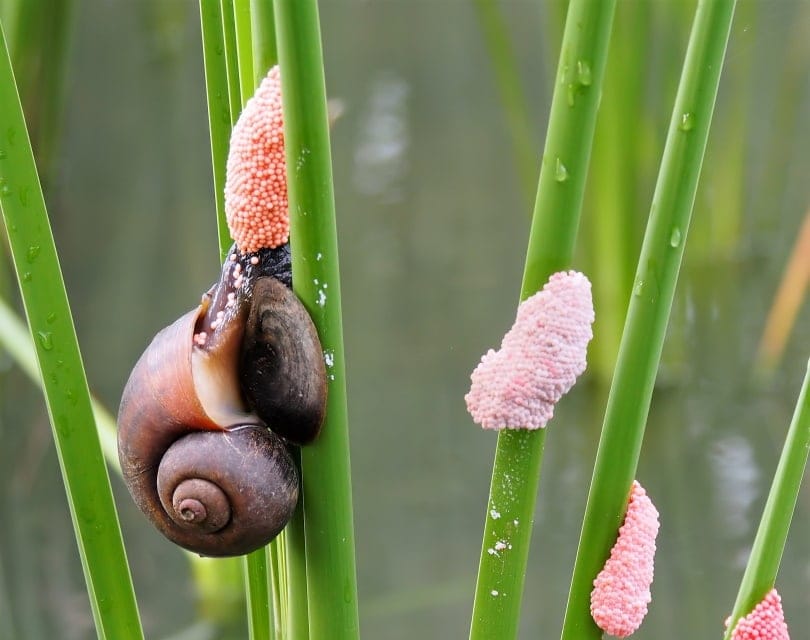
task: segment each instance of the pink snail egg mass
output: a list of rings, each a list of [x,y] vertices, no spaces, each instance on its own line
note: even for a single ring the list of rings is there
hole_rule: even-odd
[[[634,480],[624,521],[619,531],[618,538],[604,567],[595,580],[591,596],[591,615],[598,626],[608,634],[622,638],[629,636],[637,630],[646,615],[651,596],[650,588],[653,580],[654,568],[655,542],[659,527],[658,512],[643,488],[638,482]]]
[[[739,620],[732,633],[731,640],[789,640],[789,632],[785,621],[780,597],[776,589],[772,589],[756,606],[749,614]]]
[[[573,385],[586,366],[587,345],[591,339],[594,316],[590,282],[583,274],[573,271],[554,273],[542,289],[519,305],[514,325],[505,335],[498,351],[489,349],[471,375],[471,388],[465,399],[467,408],[474,421],[486,429],[521,428],[535,429],[544,427],[553,415],[554,406]]]
[[[232,131],[226,169],[225,210],[229,230],[240,251],[244,253],[251,253],[263,248],[276,248],[289,240],[289,223],[280,76],[279,68],[275,65],[263,80],[253,97],[247,103]]]

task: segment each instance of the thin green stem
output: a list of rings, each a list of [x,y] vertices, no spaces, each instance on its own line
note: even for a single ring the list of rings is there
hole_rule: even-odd
[[[552,273],[568,267],[572,259],[606,61],[615,1],[572,0],[569,6],[555,85],[520,298],[525,299],[537,291]],[[517,636],[521,603],[546,431],[505,430],[499,433],[486,518],[470,635],[471,640],[495,639],[506,640]]]
[[[234,13],[234,0],[220,0],[221,4],[220,8],[221,14],[226,70],[228,85],[228,97],[230,108],[231,127],[236,122],[241,111],[242,99],[241,94],[236,29]]]
[[[253,640],[269,640],[272,636],[272,616],[270,594],[270,578],[268,570],[267,547],[262,547],[245,557],[245,572],[248,616],[249,637]]]
[[[316,0],[275,0],[275,14],[282,81],[294,289],[312,317],[319,334],[327,367],[329,400],[321,435],[314,444],[302,448],[303,499],[310,637],[314,640],[340,640],[357,638],[359,633],[345,378],[345,371],[334,197],[321,37]],[[298,577],[290,573],[290,583],[296,584]],[[292,572],[297,565],[290,562],[287,570]]]
[[[99,638],[142,638],[143,634],[108,476],[97,432],[85,374],[59,263],[4,36],[0,30],[0,203],[30,331],[34,343],[58,456],[97,631]]]
[[[287,637],[297,640],[306,640],[309,636],[309,610],[306,593],[296,581],[306,586],[306,556],[304,514],[300,503],[291,520],[285,529],[284,560],[288,577],[287,580],[290,597],[286,614],[287,632]]]
[[[241,77],[238,71],[240,62],[252,70],[249,23],[245,26],[245,19],[249,17],[247,0],[236,0],[235,6],[232,0],[201,0],[200,5],[210,133],[220,259],[224,259],[232,243],[225,216],[224,197],[227,157],[232,126],[241,111],[243,95],[239,85]],[[268,552],[264,548],[247,555],[243,561],[246,590],[249,633],[252,640],[264,640],[272,637],[270,584],[268,578]],[[241,28],[238,49],[236,27]]]
[[[562,634],[564,640],[601,639],[602,633],[590,617],[590,595],[593,580],[601,569],[614,542],[626,509],[628,492],[634,478],[670,310],[673,298],[704,154],[735,4],[734,0],[701,0],[696,13],[641,253],[606,411],[576,559]]]
[[[255,88],[253,62],[251,13],[250,0],[233,0],[233,4],[238,71],[241,105],[240,112],[249,98],[253,95]]]
[[[517,173],[519,174],[521,187],[527,195],[527,202],[535,195],[537,164],[538,159],[533,142],[532,127],[516,61],[505,21],[496,0],[475,0],[478,18],[489,53],[505,114],[515,156]]]
[[[749,613],[774,586],[796,504],[810,448],[810,361],[808,367],[785,442],[750,555],[740,586],[724,639],[728,640],[738,620]]]
[[[284,546],[283,541],[283,537],[280,536],[271,542],[268,548],[268,561],[269,565],[272,569],[270,576],[271,603],[273,620],[272,630],[275,635],[273,637],[280,640],[284,638],[284,627],[286,627],[286,598],[284,584],[281,575],[281,570],[280,549]]]
[[[211,147],[214,190],[220,260],[224,260],[232,243],[225,216],[224,205],[224,190],[226,175],[226,165],[231,127],[231,113],[227,72],[224,53],[225,51],[220,0],[200,0],[201,25]]]
[[[254,63],[255,84],[257,85],[270,69],[278,63],[276,43],[275,24],[273,0],[250,0],[252,23],[253,57]]]

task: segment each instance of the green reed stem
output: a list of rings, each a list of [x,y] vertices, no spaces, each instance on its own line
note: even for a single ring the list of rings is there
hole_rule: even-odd
[[[749,613],[774,586],[796,504],[810,449],[810,361],[808,367],[760,523],[740,586],[724,639],[728,640],[738,620]]]
[[[250,0],[250,6],[252,22],[253,55],[254,65],[254,81],[257,86],[271,68],[278,63],[275,28],[275,22],[273,0]]]
[[[283,548],[284,554],[284,565],[286,569],[288,595],[286,616],[287,630],[287,637],[296,640],[306,640],[309,636],[309,608],[307,599],[306,580],[306,554],[304,512],[300,502],[285,530],[285,535]]]
[[[301,448],[307,585],[309,608],[309,633],[313,640],[342,640],[358,637],[359,631],[348,433],[348,426],[336,224],[322,48],[317,4],[316,0],[275,0],[278,51],[282,77],[294,289],[308,310],[317,328],[324,351],[329,384],[329,400],[322,432],[315,444]],[[296,565],[290,562],[287,569],[292,571]],[[291,583],[297,582],[297,576],[291,576]]]
[[[267,547],[263,547],[245,556],[244,563],[245,586],[247,599],[249,638],[253,640],[268,640],[275,636],[273,632],[273,612],[271,608],[270,576],[268,566]]]
[[[60,267],[4,36],[0,30],[0,195],[0,204],[31,335],[34,344],[63,479],[97,632],[99,638],[142,638],[143,634],[108,476],[96,428],[88,387]]]
[[[535,195],[538,158],[533,142],[532,127],[525,96],[523,91],[518,68],[505,21],[496,0],[474,0],[478,18],[489,53],[505,115],[515,157],[517,171],[522,189],[527,196],[527,203]]]
[[[241,102],[240,112],[255,91],[253,62],[251,13],[250,0],[233,0],[234,21],[236,45],[238,73]]]
[[[231,127],[235,124],[241,111],[242,100],[240,86],[240,80],[238,60],[238,52],[235,19],[234,14],[234,0],[220,0],[220,5],[222,24],[221,28],[223,35],[226,72],[228,84],[228,95],[230,110]]]
[[[570,0],[558,67],[521,291],[521,301],[535,293],[552,273],[567,268],[572,259],[606,61],[615,1]],[[487,511],[470,634],[470,638],[508,640],[517,636],[521,604],[546,430],[504,430],[499,433]],[[512,547],[498,551],[494,546],[499,541]]]
[[[243,79],[239,72],[241,62],[252,70],[252,60],[243,57],[251,54],[249,25],[245,28],[245,0],[236,0],[236,6],[232,0],[200,0],[204,60],[209,119],[220,260],[223,260],[233,242],[225,219],[224,196],[227,156],[232,125],[241,111],[243,95],[239,86],[239,80]],[[268,640],[275,636],[273,629],[270,585],[268,577],[268,554],[265,547],[247,555],[243,561],[250,640]],[[239,39],[236,33],[237,26],[241,26]],[[253,93],[251,89],[245,100]]]
[[[209,124],[212,158],[214,192],[220,260],[224,260],[232,243],[225,216],[224,203],[224,193],[227,156],[231,127],[231,112],[227,71],[224,53],[225,49],[220,0],[200,0],[201,25]]]
[[[634,478],[664,338],[684,248],[735,5],[735,0],[701,0],[696,12],[641,252],[602,429],[572,580],[562,634],[563,640],[601,639],[602,633],[590,617],[590,595],[593,580],[601,569],[615,540],[626,509],[628,492]]]

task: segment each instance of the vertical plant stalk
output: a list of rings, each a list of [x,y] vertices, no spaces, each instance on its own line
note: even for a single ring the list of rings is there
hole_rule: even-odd
[[[748,614],[774,586],[802,481],[810,447],[810,361],[808,367],[789,429],[747,565],[744,573],[724,639],[729,639],[738,620]]]
[[[231,127],[231,113],[227,72],[224,53],[225,49],[220,0],[200,0],[201,26],[210,136],[212,153],[213,177],[220,261],[224,260],[232,242],[226,221],[224,206],[224,190],[226,174],[226,165]]]
[[[251,13],[254,71],[254,82],[256,87],[270,69],[278,63],[278,58],[277,54],[273,0],[250,0],[250,9]]]
[[[238,79],[238,62],[235,45],[237,41],[232,3],[224,0],[200,0],[201,22],[211,145],[218,238],[220,261],[224,259],[233,241],[226,222],[224,202],[224,188],[226,177],[226,167],[232,122],[241,110],[241,90],[234,98],[228,74],[228,64],[226,60],[226,38],[232,42],[231,49],[233,56],[231,73]],[[273,628],[270,585],[268,575],[268,559],[266,547],[245,556],[244,567],[249,632],[251,640],[266,640],[272,637]],[[231,14],[229,19],[223,15],[223,9],[226,5]],[[230,35],[226,34],[226,27],[230,29]],[[235,98],[235,114],[233,108]]]
[[[253,62],[251,13],[250,0],[233,0],[234,22],[239,83],[241,102],[240,113],[245,104],[255,91]]]
[[[591,260],[589,266],[592,275],[594,305],[599,313],[589,354],[589,369],[607,389],[614,368],[636,265],[636,257],[641,238],[639,217],[647,198],[641,203],[645,135],[639,130],[644,128],[644,81],[647,65],[638,54],[645,49],[650,36],[649,21],[651,2],[617,4],[617,13],[600,114],[600,123],[595,138],[590,202],[586,203],[586,221],[584,230]]]
[[[520,297],[522,301],[535,293],[552,273],[567,268],[572,259],[600,96],[615,5],[615,1],[572,0],[569,5],[557,73]],[[506,430],[499,432],[487,510],[471,626],[470,638],[508,640],[517,636],[521,604],[546,430]],[[507,549],[496,549],[497,542],[507,545]]]
[[[735,0],[701,0],[696,12],[641,252],[605,416],[574,569],[562,634],[563,640],[601,639],[602,633],[590,617],[590,594],[593,581],[601,569],[615,540],[626,509],[628,492],[635,475],[649,407],[689,225],[735,5]]]
[[[236,30],[234,12],[234,0],[220,0],[221,19],[222,23],[221,28],[223,35],[226,72],[228,84],[228,97],[230,108],[231,127],[235,124],[241,111],[242,99],[241,95]]]
[[[314,640],[340,640],[358,638],[359,632],[348,432],[348,424],[336,224],[322,48],[317,4],[315,0],[276,0],[275,7],[278,52],[284,89],[282,94],[285,129],[294,289],[311,315],[319,334],[324,353],[329,383],[329,398],[322,433],[315,443],[301,449],[307,584],[309,607],[309,636]]]
[[[108,476],[95,424],[88,387],[62,276],[4,36],[0,29],[0,203],[30,331],[34,342],[48,410],[97,632],[99,638],[142,638],[143,634]]]

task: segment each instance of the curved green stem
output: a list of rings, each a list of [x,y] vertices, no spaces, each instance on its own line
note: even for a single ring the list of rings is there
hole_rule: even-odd
[[[749,613],[773,587],[775,582],[801,485],[810,447],[810,361],[808,367],[789,429],[747,565],[744,573],[724,639],[728,640],[738,620]]]
[[[4,37],[0,29],[0,203],[32,340],[34,344],[45,397],[96,628],[99,638],[142,638],[143,634],[107,471],[97,432],[85,373],[44,200]]]

